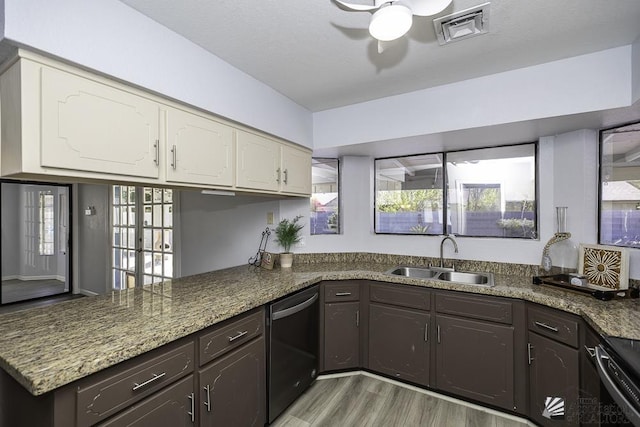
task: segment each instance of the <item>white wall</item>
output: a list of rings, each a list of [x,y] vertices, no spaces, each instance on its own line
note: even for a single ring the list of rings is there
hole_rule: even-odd
[[[568,228],[575,243],[597,243],[597,200],[598,172],[597,168],[598,134],[592,130],[579,130],[551,137],[541,138],[539,142],[539,204],[540,240],[532,240],[458,237],[459,254],[454,254],[448,245],[445,250],[445,256],[453,258],[531,264],[539,264],[544,246],[555,232],[555,206],[568,206]],[[309,236],[308,226],[305,230],[305,246],[293,248],[297,252],[378,252],[422,256],[438,256],[440,236],[407,236],[377,235],[373,234],[373,159],[366,157],[344,157],[342,161],[342,206],[343,234]],[[308,216],[309,209],[307,200],[281,201],[280,216],[291,217],[298,214]],[[631,250],[631,278],[640,278],[640,250]]]
[[[185,276],[248,263],[248,259],[255,255],[260,244],[261,234],[267,226],[267,212],[273,212],[276,220],[278,219],[278,201],[266,197],[239,196],[235,197],[223,196],[203,195],[195,191],[182,191],[180,194],[181,274]],[[271,252],[281,252],[274,242],[276,236],[272,234],[269,240],[267,250]],[[309,202],[305,199],[308,207]]]
[[[474,128],[623,107],[631,105],[631,45],[566,59],[399,95],[314,113],[314,148],[318,149],[420,135],[436,134],[449,131]]]
[[[156,92],[306,146],[312,146],[312,116],[310,112],[261,82],[231,66],[203,49],[117,0],[4,0],[4,34],[4,38],[16,44],[36,49]]]

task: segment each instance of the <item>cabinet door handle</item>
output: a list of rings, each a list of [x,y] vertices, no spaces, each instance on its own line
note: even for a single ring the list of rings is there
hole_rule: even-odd
[[[153,374],[152,373],[153,377],[139,384],[138,383],[134,383],[132,390],[132,391],[136,391],[141,388],[146,386],[160,379],[166,375],[166,372],[162,372],[161,374]]]
[[[159,163],[159,140],[157,139],[154,144],[155,155],[154,162],[158,167]]]
[[[207,408],[207,412],[211,412],[210,405],[211,405],[210,400],[210,385],[206,385],[204,388],[204,389],[206,393],[206,400],[204,403],[204,404]]]
[[[534,321],[535,325],[554,332],[558,332],[558,328],[554,327],[542,322]]]
[[[195,419],[195,399],[194,392],[192,392],[188,397],[190,401],[190,406],[191,410],[188,412],[187,413],[191,418],[191,422],[194,423]]]
[[[360,323],[360,312],[358,309],[356,312],[356,326],[359,327]]]
[[[228,337],[229,343],[230,343],[246,335],[248,332],[246,329],[245,331],[239,332],[234,336],[232,336]]]
[[[175,170],[177,166],[176,167],[177,161],[177,149],[176,145],[173,145],[171,150],[172,156],[172,160],[171,167]]]
[[[427,342],[428,342],[428,335],[429,323],[427,323],[425,324],[424,341]]]
[[[283,179],[284,184],[288,184],[288,169],[284,169],[284,181]]]
[[[353,294],[350,292],[336,292],[335,295],[337,297],[351,296]]]
[[[277,176],[276,181],[278,183],[280,183],[281,179],[281,170],[279,167],[276,172],[277,172]]]
[[[440,325],[437,325],[437,343],[440,343],[441,341],[441,330]]]
[[[534,360],[531,354],[532,354],[532,350],[533,346],[529,343],[528,342],[527,346],[528,364],[531,365],[533,360]]]

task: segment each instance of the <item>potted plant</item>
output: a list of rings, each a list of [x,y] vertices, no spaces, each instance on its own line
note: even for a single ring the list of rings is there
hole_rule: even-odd
[[[275,229],[276,238],[276,242],[282,246],[284,250],[284,252],[280,254],[280,267],[287,268],[291,267],[293,260],[293,254],[291,251],[291,246],[301,241],[300,230],[305,226],[297,222],[303,217],[299,215],[290,220],[285,218],[280,221]]]

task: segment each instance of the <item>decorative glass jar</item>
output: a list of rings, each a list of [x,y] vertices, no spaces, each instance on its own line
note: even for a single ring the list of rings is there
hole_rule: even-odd
[[[571,239],[571,233],[567,231],[567,207],[556,207],[556,232],[544,247],[542,259],[542,266],[545,271],[556,273],[567,273],[577,271],[578,263],[578,247]]]

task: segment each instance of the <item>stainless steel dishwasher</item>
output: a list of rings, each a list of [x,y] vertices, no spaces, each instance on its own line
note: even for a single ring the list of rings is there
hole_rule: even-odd
[[[292,402],[310,386],[317,376],[318,364],[319,322],[319,308],[318,304],[319,290],[317,285],[270,304],[268,323],[269,348],[268,353],[268,415],[269,423],[273,422]]]

